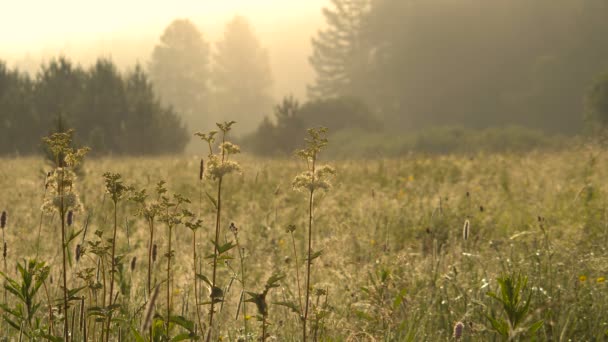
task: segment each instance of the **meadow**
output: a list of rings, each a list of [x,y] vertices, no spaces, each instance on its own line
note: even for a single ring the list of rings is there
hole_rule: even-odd
[[[301,341],[305,320],[308,341],[489,341],[514,340],[597,341],[607,339],[608,213],[608,158],[600,147],[583,145],[560,151],[513,154],[482,154],[438,156],[410,155],[388,159],[328,160],[319,155],[320,164],[330,164],[336,172],[329,189],[317,189],[312,206],[308,191],[294,191],[293,180],[310,166],[299,158],[265,159],[244,154],[231,157],[241,168],[221,179],[221,218],[218,225],[218,181],[201,176],[201,157],[208,173],[208,154],[203,141],[199,157],[127,158],[123,157],[87,158],[73,170],[75,177],[68,187],[79,196],[83,209],[70,213],[41,209],[50,196],[49,178],[55,166],[43,157],[0,159],[0,209],[6,212],[2,233],[6,244],[2,271],[5,276],[0,334],[4,340],[64,340],[64,326],[69,328],[68,340],[146,341],[151,340]],[[159,216],[154,226],[154,246],[150,246],[150,220],[141,209],[153,202],[175,215]],[[62,223],[65,231],[67,315],[64,309]],[[310,309],[304,321],[305,282],[310,259]],[[312,224],[312,252],[308,250],[308,227]],[[215,317],[209,334],[209,311],[213,304]],[[153,256],[150,271],[152,286],[148,285],[148,261]],[[156,191],[160,180],[167,181],[160,194]],[[136,194],[147,188],[145,201]],[[124,193],[111,192],[124,185]]]

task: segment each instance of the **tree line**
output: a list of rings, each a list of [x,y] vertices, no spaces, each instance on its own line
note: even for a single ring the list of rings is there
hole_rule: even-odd
[[[182,151],[189,139],[189,134],[180,118],[172,108],[161,104],[145,71],[138,65],[128,72],[121,74],[113,62],[107,59],[98,59],[96,63],[87,69],[73,63],[64,56],[42,65],[35,78],[8,67],[0,60],[0,155],[24,155],[41,152],[41,138],[52,132],[66,131],[69,127],[76,130],[75,143],[90,146],[95,154],[109,153],[131,155],[162,154]]]
[[[243,132],[251,132],[272,108],[271,88],[273,83],[268,53],[256,36],[252,26],[245,17],[236,16],[226,24],[223,37],[213,46],[190,19],[176,19],[166,27],[153,51],[148,65],[151,78],[163,102],[174,106],[191,128],[215,127],[215,122],[235,120]]]
[[[312,39],[313,49],[310,61],[316,73],[316,80],[309,88],[309,95],[313,100],[349,96],[361,99],[391,128],[410,131],[441,125],[461,125],[468,128],[480,128],[511,124],[529,127],[552,133],[576,134],[583,128],[583,99],[597,76],[608,69],[608,3],[604,0],[428,0],[424,1],[402,0],[331,0],[331,4],[323,10],[326,26]]]

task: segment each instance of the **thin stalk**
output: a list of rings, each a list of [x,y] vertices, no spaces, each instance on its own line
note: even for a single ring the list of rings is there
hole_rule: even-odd
[[[117,229],[117,202],[114,202],[114,224],[112,244],[111,263],[110,283],[109,302],[108,307],[112,307],[113,297],[114,278],[115,270],[115,252]],[[108,317],[106,333],[106,341],[109,342],[110,328],[111,325],[112,311],[110,310]]]
[[[148,296],[152,296],[151,290],[152,268],[152,256],[154,233],[154,219],[149,217],[150,236],[148,252],[148,265],[147,284]],[[153,335],[152,326],[151,324],[149,331],[150,337],[152,340],[152,333]]]
[[[219,243],[220,234],[221,210],[221,195],[222,177],[220,177],[218,183],[217,199],[216,222],[215,241],[215,245],[214,249],[215,251],[213,261],[212,286],[212,292],[216,285],[216,276],[218,251],[217,247]],[[214,308],[214,299],[212,298],[211,302],[211,306],[209,316],[209,328],[206,340],[208,342],[210,341],[213,328]]]
[[[295,242],[295,238],[293,232],[290,232],[292,240],[292,242],[294,253],[295,262],[296,276],[298,292],[298,296],[300,307],[300,315],[304,314],[303,313],[303,306],[302,301],[301,286],[299,272],[299,263],[298,259],[296,246]]]
[[[243,295],[246,288],[245,279],[244,253],[244,248],[241,248],[240,245],[237,234],[235,237],[236,242],[239,252],[240,263],[241,269],[241,275],[242,293]],[[248,333],[248,329],[247,316],[246,305],[245,301],[242,301],[243,310],[244,332],[244,333],[247,339]]]
[[[265,314],[263,315],[262,328],[262,342],[265,342],[266,340],[266,328],[267,322],[266,324],[267,319],[267,315]]]
[[[61,235],[63,270],[62,268],[63,276],[63,301],[64,323],[64,341],[69,342],[69,337],[68,306],[67,274],[67,262],[66,249],[65,234],[66,236],[65,227],[65,216],[64,193],[64,174],[65,170],[62,170],[61,177],[61,182],[58,187],[59,191],[60,201],[61,229]]]
[[[168,249],[167,273],[167,306],[166,327],[166,331],[167,339],[171,340],[170,339],[169,334],[169,323],[171,311],[171,298],[170,294],[171,288],[171,254],[172,232],[172,228],[173,227],[169,226]]]
[[[202,327],[202,322],[200,314],[199,303],[199,295],[197,283],[197,264],[196,241],[196,229],[193,229],[193,244],[192,242],[193,250],[193,267],[194,275],[193,273],[194,279],[193,277],[194,283],[194,291],[196,311],[199,326]]]
[[[308,244],[307,263],[306,286],[306,297],[304,314],[303,319],[303,342],[307,342],[307,324],[309,308],[310,286],[311,265],[312,245],[312,235],[314,200],[314,188],[311,188],[310,192],[309,201],[309,213],[308,236]],[[315,180],[315,169],[316,157],[313,156],[312,161],[312,179],[311,183],[314,184]]]
[[[46,281],[47,280],[43,281],[43,287],[47,298],[49,313],[49,334],[54,335],[53,326],[53,321],[52,306],[50,297],[47,286],[46,285]]]

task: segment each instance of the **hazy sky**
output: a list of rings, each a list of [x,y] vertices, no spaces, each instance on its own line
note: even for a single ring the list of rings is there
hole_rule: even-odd
[[[277,93],[292,91],[299,96],[303,94],[304,85],[312,76],[307,60],[310,49],[310,38],[322,24],[321,8],[329,4],[328,0],[96,0],[0,0],[0,59],[22,68],[33,69],[41,59],[63,54],[85,65],[100,55],[111,56],[120,66],[131,65],[137,61],[146,62],[153,47],[165,27],[175,18],[190,18],[201,30],[207,40],[214,41],[220,36],[226,22],[237,14],[248,17],[260,39],[270,53]]]

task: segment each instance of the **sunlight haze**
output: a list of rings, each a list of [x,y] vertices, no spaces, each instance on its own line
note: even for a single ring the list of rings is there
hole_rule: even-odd
[[[312,79],[312,73],[307,61],[310,49],[310,39],[322,22],[321,8],[327,5],[327,0],[290,1],[272,0],[205,0],[147,1],[140,0],[122,1],[117,0],[99,1],[60,0],[54,1],[9,1],[3,0],[0,15],[0,56],[10,64],[31,72],[36,72],[41,60],[60,55],[69,55],[78,62],[87,65],[100,56],[110,57],[122,67],[128,67],[137,62],[146,63],[154,46],[167,25],[175,18],[189,18],[198,26],[206,40],[213,43],[221,36],[226,22],[237,14],[248,18],[260,40],[269,51],[273,72],[276,97],[286,93],[293,93],[299,96],[304,96],[305,83]]]

